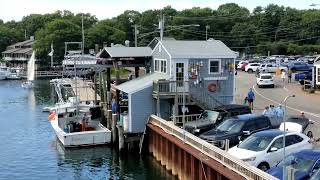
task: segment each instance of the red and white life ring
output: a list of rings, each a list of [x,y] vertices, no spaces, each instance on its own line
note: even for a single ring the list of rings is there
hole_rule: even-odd
[[[215,92],[217,89],[217,85],[213,83],[212,83],[208,85],[208,91],[213,92]]]

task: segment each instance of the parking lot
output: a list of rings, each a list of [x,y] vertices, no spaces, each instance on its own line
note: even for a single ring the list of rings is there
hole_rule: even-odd
[[[262,113],[263,109],[267,106],[272,104],[276,106],[283,103],[286,96],[294,94],[296,96],[287,100],[287,109],[288,115],[299,115],[303,111],[306,117],[314,121],[320,125],[320,93],[309,94],[301,90],[301,86],[298,82],[292,81],[292,83],[283,82],[278,75],[274,77],[275,84],[275,88],[258,88],[256,85],[256,78],[255,74],[250,74],[242,71],[238,71],[236,78],[236,103],[241,104],[246,96],[248,92],[249,88],[253,88],[255,94],[254,109],[254,113]]]

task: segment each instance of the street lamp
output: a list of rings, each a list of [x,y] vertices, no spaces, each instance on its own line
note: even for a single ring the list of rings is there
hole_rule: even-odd
[[[294,95],[291,95],[287,96],[284,100],[284,106],[285,110],[284,108],[283,124],[283,132],[284,130],[283,137],[283,162],[285,159],[285,140],[286,128],[286,124],[285,126],[286,122],[287,107],[286,103],[288,99],[292,97],[292,98],[296,96]],[[284,167],[283,165],[283,180],[285,179],[286,169],[285,165]]]

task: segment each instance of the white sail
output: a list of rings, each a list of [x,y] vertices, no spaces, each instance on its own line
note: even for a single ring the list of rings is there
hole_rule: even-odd
[[[32,55],[28,62],[27,77],[28,81],[33,81],[35,76],[35,51],[33,51]]]

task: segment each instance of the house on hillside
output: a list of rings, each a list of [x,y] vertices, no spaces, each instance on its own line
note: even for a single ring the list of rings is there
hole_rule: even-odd
[[[193,106],[197,105],[204,109],[211,109],[216,106],[233,103],[235,91],[234,62],[237,55],[223,43],[219,40],[197,41],[186,41],[171,39],[164,39],[161,41],[156,37],[148,46],[151,50],[152,61],[151,62],[151,73],[145,75],[135,79],[116,86],[114,87],[123,93],[128,94],[128,117],[129,125],[128,132],[135,133],[143,132],[146,122],[150,114],[156,114],[164,119],[175,120],[181,113],[183,109],[186,114],[191,114]],[[184,103],[188,108],[182,109]]]
[[[31,36],[30,39],[25,41],[16,43],[12,45],[8,46],[4,52],[2,52],[2,56],[4,60],[8,63],[10,67],[22,68],[26,70],[27,68],[27,63],[28,61],[31,57],[33,50],[32,45],[33,45],[35,41],[33,36]]]

